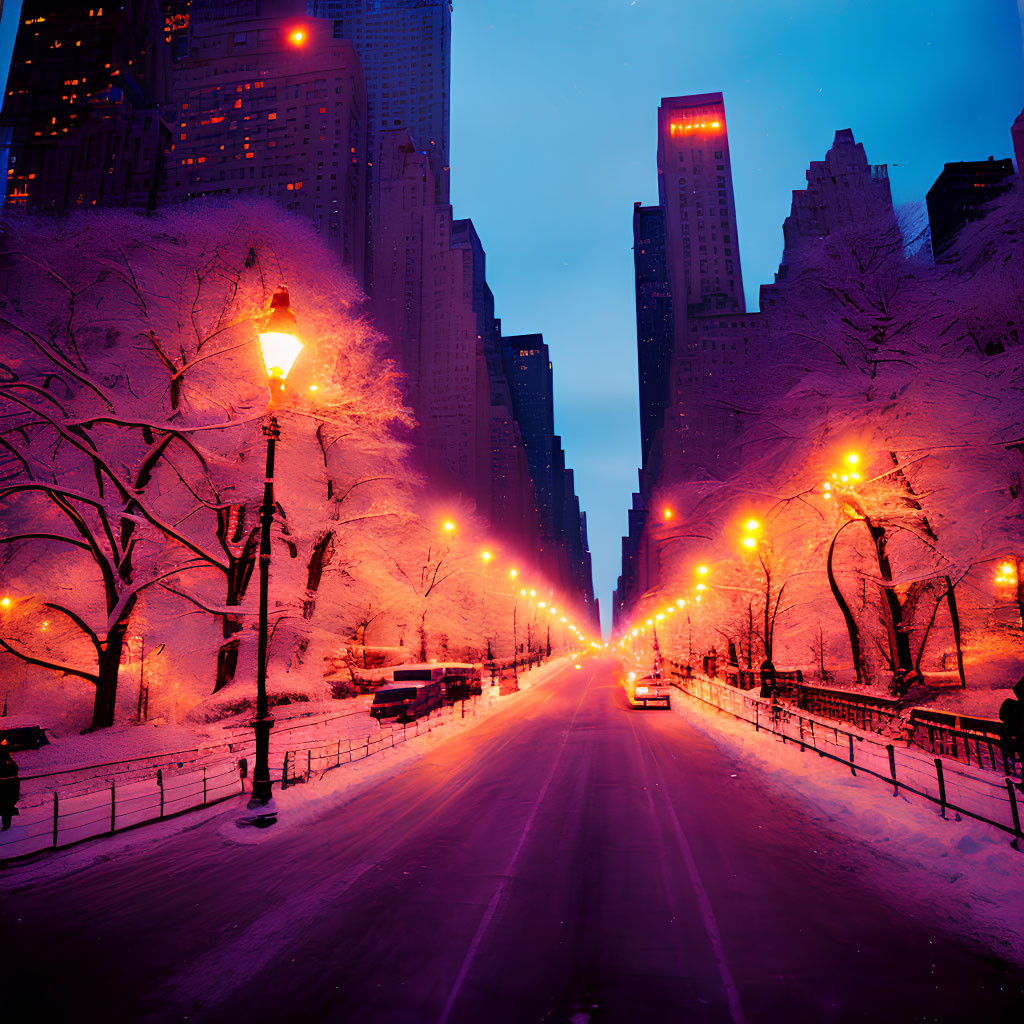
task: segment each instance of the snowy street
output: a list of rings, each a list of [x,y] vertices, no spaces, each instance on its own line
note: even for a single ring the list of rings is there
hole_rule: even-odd
[[[577,670],[569,663],[495,715],[442,742],[425,745],[417,759],[355,790],[349,802],[300,827],[282,824],[257,837],[233,829],[234,810],[220,811],[158,844],[142,834],[128,851],[47,882],[34,878],[32,864],[6,872],[0,922],[4,940],[2,1005],[6,1019],[137,1021],[515,1022],[1019,1020],[1024,972],[941,931],[939,888],[929,900],[908,893],[896,904],[875,881],[891,857],[829,831],[792,796],[769,786],[754,760],[728,752],[678,714],[629,710],[613,662],[587,661]]]

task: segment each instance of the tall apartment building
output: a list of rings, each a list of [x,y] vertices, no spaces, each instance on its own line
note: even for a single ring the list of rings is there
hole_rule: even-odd
[[[477,337],[482,343],[487,377],[489,410],[489,431],[483,442],[489,449],[489,493],[479,495],[479,505],[495,528],[524,552],[535,551],[538,539],[537,500],[526,457],[525,445],[515,415],[511,392],[502,359],[500,325],[494,314],[494,299],[486,280],[486,254],[471,219],[453,221],[452,247],[462,251],[469,262],[472,278],[472,305],[476,318]],[[481,458],[488,458],[482,447]]]
[[[732,468],[736,459],[729,448],[736,431],[722,390],[729,382],[720,375],[721,353],[728,352],[725,362],[736,364],[744,354],[729,339],[724,350],[699,324],[700,317],[724,316],[728,325],[745,310],[725,109],[721,92],[663,99],[658,114],[658,186],[665,233],[665,270],[673,313],[673,344],[667,405],[658,452],[659,475],[672,477],[721,476]]]
[[[236,13],[235,6],[204,0],[192,0],[186,54],[174,64],[172,143],[168,156],[163,200],[182,201],[202,196],[265,196],[308,220],[360,281],[366,266],[367,111],[362,68],[350,41],[334,39],[327,24],[295,13],[295,0],[261,0],[258,15]]]
[[[990,156],[987,161],[965,161],[945,164],[943,170],[927,193],[926,199],[933,254],[936,260],[949,252],[960,229],[967,223],[982,218],[985,204],[1011,187],[1014,175],[1013,163],[1009,158],[997,160]]]
[[[540,334],[502,336],[504,367],[514,405],[515,416],[521,430],[531,477],[536,490],[540,535],[542,547],[550,548],[555,538],[554,485],[555,444],[553,398],[553,374],[548,348]]]
[[[866,224],[896,225],[886,166],[869,164],[863,147],[848,129],[838,131],[824,160],[812,162],[807,172],[807,188],[793,191],[792,208],[784,226],[785,250],[773,284],[761,287],[760,313],[745,312],[741,293],[724,111],[719,94],[663,101],[659,116],[660,207],[634,207],[634,222],[641,412],[645,457],[622,545],[622,571],[612,600],[616,622],[660,579],[662,551],[657,528],[658,491],[686,479],[727,476],[737,464],[736,439],[770,394],[791,384],[787,370],[772,362],[771,332],[786,303],[786,279],[792,266],[813,243],[837,231]],[[665,317],[674,318],[671,375],[663,423],[658,423],[658,381]],[[662,277],[667,281],[671,308],[656,305]],[[664,268],[658,243],[659,210],[665,223]]]
[[[406,129],[412,137],[416,147],[428,155],[434,179],[435,201],[447,204],[450,140],[451,4],[446,0],[309,0],[308,13],[328,21],[335,38],[351,40],[364,68],[371,136],[377,138],[385,130]]]
[[[156,0],[130,0],[114,5],[76,5],[74,10],[52,0],[24,0],[0,121],[10,131],[6,202],[10,205],[58,212],[79,207],[112,206],[149,210],[154,207],[169,133],[162,108],[168,95],[169,51],[164,41],[164,15]]]
[[[414,148],[428,156],[433,203],[447,206],[449,195],[451,41],[451,10],[449,0],[307,0],[307,10],[329,28],[333,38],[350,40],[364,68],[369,131],[367,228],[370,244],[366,272],[361,281],[371,298],[371,309],[376,316],[379,304],[393,301],[384,284],[377,281],[375,247],[381,233],[382,199],[379,173],[387,134],[404,131],[411,137]]]
[[[670,374],[674,341],[674,323],[671,291],[669,287],[666,259],[665,218],[662,206],[643,206],[636,202],[633,217],[633,235],[639,395],[642,464],[646,469],[654,438],[661,429],[670,393]]]
[[[536,491],[539,526],[539,556],[542,570],[563,588],[573,591],[584,606],[596,615],[585,515],[581,514],[574,488],[574,472],[567,467],[560,437],[554,433],[553,374],[548,347],[540,334],[502,336],[503,360],[518,423],[522,434],[531,477]]]

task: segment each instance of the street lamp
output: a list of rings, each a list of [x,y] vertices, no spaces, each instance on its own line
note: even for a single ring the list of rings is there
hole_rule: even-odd
[[[271,551],[271,528],[274,504],[273,480],[276,444],[281,432],[274,412],[269,412],[262,427],[267,444],[264,490],[260,516],[258,647],[257,658],[257,698],[256,717],[253,722],[256,751],[249,810],[259,811],[255,823],[263,827],[273,824],[276,820],[269,770],[269,736],[275,722],[269,712],[266,684],[268,625],[269,575]],[[259,342],[271,393],[269,409],[275,409],[284,390],[286,379],[303,347],[296,333],[296,320],[291,310],[287,288],[279,288],[271,300],[271,316],[263,331],[259,333]]]

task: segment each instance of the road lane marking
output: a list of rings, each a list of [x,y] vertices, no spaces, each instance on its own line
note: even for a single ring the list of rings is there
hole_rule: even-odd
[[[464,958],[448,998],[437,1023],[446,1024],[492,920],[510,879],[514,867],[535,821],[537,814],[555,775],[568,739],[574,726],[580,709],[593,681],[593,671],[577,705],[568,727],[563,734],[551,766],[531,810],[509,862],[483,915]]]
[[[645,745],[650,755],[652,766],[661,778],[658,786],[663,796],[663,802],[668,813],[669,823],[674,834],[695,895],[704,926],[716,961],[732,1019],[735,1024],[744,1024],[745,1020],[737,987],[728,964],[716,918],[691,849],[669,795],[667,781],[657,765],[657,758],[648,738],[641,737],[631,717],[630,724],[640,750],[644,773],[647,774],[647,766],[642,752]],[[652,788],[648,785],[645,789],[649,805],[657,820],[658,815],[654,805]]]
[[[382,866],[404,845],[460,797],[464,789],[475,781],[475,774],[467,769],[460,784],[453,788],[449,779],[442,795],[432,787],[420,793],[401,815],[413,826],[385,842],[382,848],[363,850],[363,857],[339,876],[332,875],[302,893],[301,899],[280,899],[266,909],[230,941],[207,952],[162,982],[160,988],[165,1000],[171,1000],[178,1008],[202,1015],[220,1005],[244,985],[251,983],[287,946],[292,936],[300,934],[345,896],[371,869]],[[341,806],[325,811],[311,826],[334,825],[331,815],[341,812],[350,815],[361,800],[373,798],[374,790],[412,775],[418,768],[415,764],[393,775],[375,781]],[[476,729],[452,736],[444,745],[417,755],[423,760],[436,753],[452,755],[451,745],[468,736],[479,735]],[[503,736],[491,742],[487,755],[492,756],[517,740],[518,734],[509,731],[506,721]],[[353,849],[338,850],[336,837],[325,846],[322,840],[313,849],[322,863],[328,852],[342,857]],[[537,700],[533,708],[541,708],[554,696],[545,688],[535,690]],[[240,846],[238,850],[266,850],[262,844],[256,847]],[[485,725],[501,719],[485,719],[479,724]]]

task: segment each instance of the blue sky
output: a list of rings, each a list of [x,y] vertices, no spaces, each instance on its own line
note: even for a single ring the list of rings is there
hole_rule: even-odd
[[[633,202],[656,202],[656,112],[661,97],[721,90],[725,96],[747,309],[756,309],[759,284],[771,280],[781,255],[781,227],[810,161],[823,158],[838,128],[851,128],[872,163],[888,163],[895,203],[920,202],[946,161],[1011,156],[1010,126],[1024,104],[1024,67],[1019,10],[1013,0],[626,0],[456,0],[453,18],[452,125],[452,195],[456,216],[473,218],[487,252],[488,277],[505,333],[542,332],[551,349],[555,375],[555,416],[589,523],[597,589],[606,625],[639,454],[631,221]]]

